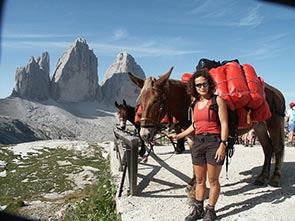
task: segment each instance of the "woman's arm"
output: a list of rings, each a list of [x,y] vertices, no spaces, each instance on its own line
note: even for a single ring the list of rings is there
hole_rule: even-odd
[[[229,134],[228,117],[227,105],[223,99],[221,97],[217,96],[218,111],[218,115],[221,127],[221,140],[223,141],[227,141],[228,139]],[[221,162],[225,158],[226,144],[222,142],[221,142],[219,147],[217,151],[216,150],[215,158],[217,162]]]
[[[227,141],[228,139],[229,134],[228,117],[227,104],[225,102],[221,97],[217,96],[218,111],[218,115],[221,127],[221,140],[223,140]]]
[[[183,138],[187,136],[193,132],[194,132],[195,128],[194,130],[193,124],[194,122],[189,126],[191,127],[189,127],[185,130],[178,134],[171,134],[167,136],[170,137],[170,138],[178,140]]]

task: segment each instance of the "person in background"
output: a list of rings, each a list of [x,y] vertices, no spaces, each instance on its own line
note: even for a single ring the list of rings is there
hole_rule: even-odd
[[[292,146],[294,145],[293,140],[294,142],[295,123],[295,103],[293,102],[292,101],[289,105],[290,108],[287,110],[286,115],[286,122],[288,126],[288,133],[289,133],[287,146]]]
[[[226,152],[227,141],[229,134],[228,118],[227,109],[227,105],[221,97],[217,96],[216,100],[218,107],[218,112],[215,111],[209,108],[212,102],[212,98],[215,91],[215,85],[213,80],[208,71],[204,69],[195,71],[189,82],[189,93],[194,97],[196,102],[193,110],[193,120],[191,126],[179,134],[174,134],[168,135],[173,139],[181,139],[194,132],[195,133],[194,142],[191,150],[191,154],[194,171],[196,178],[195,201],[190,214],[184,219],[187,221],[194,221],[203,218],[204,221],[209,221],[216,220],[215,206],[218,200],[220,193],[220,187],[219,178]],[[206,188],[207,176],[210,186],[209,201],[204,211],[204,202],[206,194]],[[208,119],[210,115],[210,120]]]

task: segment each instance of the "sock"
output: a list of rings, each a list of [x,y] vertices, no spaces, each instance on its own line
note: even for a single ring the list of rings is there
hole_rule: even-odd
[[[195,200],[195,205],[199,207],[204,207],[204,201]]]
[[[207,210],[208,209],[212,211],[216,210],[215,209],[215,206],[212,206],[208,204],[207,206]]]

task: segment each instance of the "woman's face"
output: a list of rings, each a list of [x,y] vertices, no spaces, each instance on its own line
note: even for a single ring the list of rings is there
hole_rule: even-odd
[[[206,95],[209,91],[209,84],[207,79],[202,76],[201,76],[197,78],[195,78],[194,83],[195,88],[198,94],[202,95]]]

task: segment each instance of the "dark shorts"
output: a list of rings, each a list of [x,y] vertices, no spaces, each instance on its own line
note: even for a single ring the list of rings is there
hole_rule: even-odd
[[[220,144],[220,135],[212,134],[207,134],[203,135],[195,135],[194,137],[194,141],[191,153],[192,158],[192,162],[194,165],[198,165],[209,164],[214,166],[218,165],[222,165],[224,164],[224,160],[220,162],[217,163],[215,159],[215,154]]]

